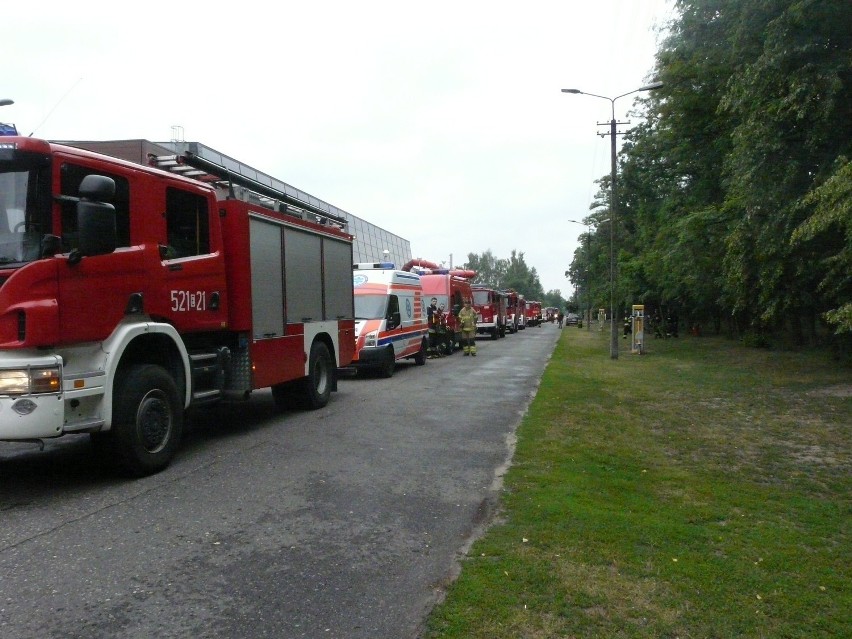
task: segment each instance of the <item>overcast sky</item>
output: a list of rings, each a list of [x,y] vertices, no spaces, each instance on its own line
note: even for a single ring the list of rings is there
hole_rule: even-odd
[[[240,2],[80,2],[15,2],[4,10],[0,96],[16,102],[0,109],[0,120],[15,123],[23,134],[48,139],[172,139],[177,125],[186,141],[198,141],[411,241],[413,256],[460,266],[471,251],[506,258],[513,249],[524,253],[527,264],[536,269],[545,290],[560,289],[566,298],[574,288],[564,276],[584,227],[567,221],[583,219],[597,189],[593,181],[610,171],[609,138],[596,136],[612,113],[608,100],[559,92],[565,87],[608,96],[620,95],[649,82],[661,29],[672,16],[672,0],[557,0],[517,2],[462,0],[421,2],[354,0],[244,0]],[[616,101],[616,118],[626,119],[633,95]]]

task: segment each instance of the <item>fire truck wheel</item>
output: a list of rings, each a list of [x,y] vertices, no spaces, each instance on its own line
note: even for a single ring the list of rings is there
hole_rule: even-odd
[[[427,353],[427,344],[425,338],[421,343],[421,347],[419,351],[414,355],[413,359],[416,365],[421,366],[425,365],[426,361]]]
[[[149,475],[164,469],[172,459],[180,442],[183,424],[183,408],[177,388],[172,378],[162,367],[154,365],[134,365],[117,381],[113,409],[113,424],[108,443],[120,470],[135,476]]]
[[[301,401],[304,407],[312,410],[322,408],[328,404],[334,382],[333,377],[335,368],[330,354],[327,347],[324,343],[317,341],[312,345],[309,358],[309,371],[307,377],[302,382]]]

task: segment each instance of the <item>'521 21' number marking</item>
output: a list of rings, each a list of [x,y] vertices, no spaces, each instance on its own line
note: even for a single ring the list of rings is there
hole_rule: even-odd
[[[171,290],[171,311],[176,312],[202,311],[207,309],[207,293],[204,291],[191,291]]]

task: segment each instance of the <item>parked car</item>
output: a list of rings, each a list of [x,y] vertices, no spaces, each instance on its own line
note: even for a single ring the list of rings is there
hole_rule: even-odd
[[[565,317],[565,326],[576,326],[579,320],[579,316],[574,313],[568,313]]]

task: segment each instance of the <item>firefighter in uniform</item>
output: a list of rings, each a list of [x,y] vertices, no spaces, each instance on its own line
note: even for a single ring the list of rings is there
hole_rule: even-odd
[[[428,340],[428,359],[434,359],[439,357],[438,350],[438,330],[440,323],[440,318],[437,306],[437,298],[433,297],[427,310]]]
[[[437,339],[436,339],[438,355],[441,357],[452,354],[452,346],[450,338],[448,334],[448,328],[447,317],[444,304],[440,304],[438,310],[439,317],[437,327]]]
[[[477,313],[471,306],[471,302],[469,299],[464,301],[464,308],[459,312],[458,319],[460,323],[464,356],[476,356],[476,344],[475,340],[477,323]]]

